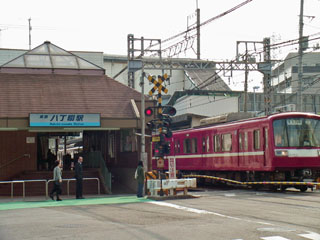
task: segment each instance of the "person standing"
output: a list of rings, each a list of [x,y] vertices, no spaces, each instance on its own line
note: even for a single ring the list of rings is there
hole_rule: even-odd
[[[82,193],[83,185],[83,169],[82,167],[83,157],[79,156],[78,161],[75,166],[75,170],[76,186],[76,199],[83,199]]]
[[[143,192],[145,177],[145,175],[143,167],[143,162],[141,161],[139,161],[135,174],[135,179],[137,180],[138,186],[137,193],[137,197],[139,198],[143,197]]]
[[[50,197],[53,201],[54,199],[54,195],[52,194],[56,193],[56,201],[62,201],[59,197],[59,196],[62,192],[61,188],[62,178],[62,173],[61,169],[62,165],[60,160],[56,160],[55,163],[55,167],[53,171],[53,174],[54,186],[50,194]]]

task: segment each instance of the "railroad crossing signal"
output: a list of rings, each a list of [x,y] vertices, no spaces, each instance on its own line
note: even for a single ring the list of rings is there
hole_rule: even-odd
[[[164,76],[158,75],[158,82],[157,79],[156,81],[154,76],[150,76],[149,74],[148,79],[149,81],[154,84],[154,87],[149,91],[149,95],[151,96],[156,92],[154,91],[158,90],[157,101],[158,99],[158,113],[161,114],[162,114],[162,110],[161,106],[162,102],[162,92],[167,93],[168,91],[168,89],[162,85],[163,82],[168,79],[168,75],[166,74],[162,75]]]
[[[162,92],[167,93],[168,89],[161,84],[168,79],[168,75],[164,73],[163,77],[159,75],[157,81],[154,76],[148,76],[149,81],[154,84],[154,87],[148,92],[151,97],[157,90],[158,92],[157,96],[158,104],[156,107],[150,107],[145,109],[145,115],[149,116],[153,115],[153,109],[157,109],[158,114],[157,115],[157,119],[152,120],[146,125],[153,131],[155,131],[155,136],[152,137],[152,141],[154,145],[154,150],[153,154],[157,159],[157,168],[164,168],[164,156],[170,154],[170,143],[164,138],[168,138],[172,137],[172,133],[170,127],[171,123],[171,119],[170,117],[176,115],[176,109],[171,106],[162,106]],[[162,111],[164,108],[164,113]]]
[[[148,80],[155,85],[149,92],[149,95],[152,96],[157,89],[160,94],[161,94],[162,90],[165,93],[169,92],[168,91],[168,89],[163,86],[162,85],[163,82],[168,79],[168,78],[167,74],[162,75],[164,76],[158,76],[158,80],[159,81],[155,80],[155,76],[151,76],[151,75],[148,76]]]

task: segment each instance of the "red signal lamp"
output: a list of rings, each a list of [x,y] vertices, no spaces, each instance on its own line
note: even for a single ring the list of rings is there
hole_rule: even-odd
[[[145,115],[148,116],[152,116],[153,114],[153,109],[149,107],[145,109]]]

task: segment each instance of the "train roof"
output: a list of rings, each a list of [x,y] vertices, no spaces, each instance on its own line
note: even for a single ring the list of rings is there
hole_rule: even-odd
[[[312,118],[316,117],[320,119],[320,115],[312,113],[300,112],[282,112],[280,113],[274,113],[270,115],[266,116],[254,117],[243,119],[233,120],[229,121],[225,121],[223,120],[227,119],[224,115],[222,118],[222,122],[218,122],[218,121],[214,123],[195,127],[186,129],[178,130],[173,132],[178,133],[188,131],[199,131],[208,128],[224,125],[224,126],[228,125],[241,123],[248,122],[254,122],[259,121],[272,120],[280,118],[291,117],[308,117]],[[218,117],[220,116],[215,116]]]

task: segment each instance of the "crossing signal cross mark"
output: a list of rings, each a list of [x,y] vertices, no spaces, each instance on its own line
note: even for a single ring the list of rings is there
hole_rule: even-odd
[[[159,94],[161,97],[161,92],[167,93],[168,91],[168,89],[163,86],[162,85],[163,81],[166,80],[167,76],[167,74],[163,75],[165,76],[160,76],[159,74],[158,79],[158,81],[154,79],[154,77],[149,75],[148,78],[149,81],[154,84],[154,87],[149,91],[149,95],[152,96],[157,89]]]

